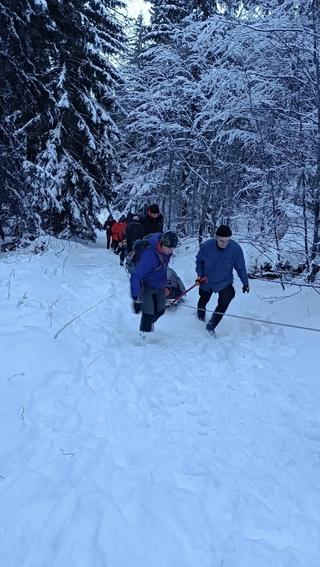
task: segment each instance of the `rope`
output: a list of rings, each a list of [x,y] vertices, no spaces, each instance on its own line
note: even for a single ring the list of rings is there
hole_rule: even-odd
[[[115,293],[103,299],[98,302],[74,317],[66,323],[55,333],[54,338],[55,339],[72,323],[86,313],[92,309],[93,309],[104,302],[111,298],[115,296],[116,295]]]
[[[207,310],[208,312],[213,313],[217,313],[217,314],[229,317],[251,321],[254,321],[260,323],[264,323],[279,326],[292,328],[301,330],[317,332],[320,332],[320,328],[312,328],[304,326],[288,324],[289,323],[284,323],[272,321],[268,320],[258,319],[251,317],[242,316],[219,312],[211,310]],[[196,307],[183,304],[182,305],[181,303],[182,307],[186,307],[192,309],[197,309]]]

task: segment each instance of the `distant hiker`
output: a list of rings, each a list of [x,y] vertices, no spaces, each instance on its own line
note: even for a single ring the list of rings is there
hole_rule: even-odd
[[[127,225],[125,221],[125,217],[123,214],[119,219],[119,221],[114,224],[113,225],[111,231],[112,229],[112,246],[113,250],[116,254],[120,254],[123,245],[124,235],[126,228]]]
[[[112,213],[111,215],[110,213],[106,221],[103,226],[103,228],[106,232],[107,249],[110,249],[110,246],[112,238],[112,227],[116,222],[115,218],[114,220]]]
[[[164,221],[163,216],[160,212],[159,206],[156,204],[152,204],[147,210],[146,214],[139,219],[144,228],[144,234],[147,235],[154,233],[158,233],[163,231],[163,223]]]
[[[126,222],[128,223],[132,221],[134,216],[135,216],[133,212],[129,211],[126,216]]]
[[[196,267],[197,277],[196,282],[199,286],[199,299],[197,307],[197,315],[200,321],[205,321],[206,307],[213,293],[218,293],[218,302],[215,311],[206,326],[206,328],[213,336],[216,327],[220,322],[230,303],[235,296],[235,291],[233,285],[233,268],[237,271],[239,277],[243,285],[243,293],[249,293],[250,289],[248,279],[242,248],[235,241],[231,240],[232,232],[229,226],[225,225],[220,225],[216,231],[215,238],[208,240],[202,244],[196,258]],[[199,281],[203,278],[202,282]]]
[[[178,244],[178,238],[176,234],[170,230],[162,234],[160,233],[152,234],[148,239],[149,244],[144,250],[137,265],[133,271],[130,278],[131,294],[133,301],[133,309],[136,314],[142,312],[140,327],[141,333],[148,333],[152,331],[155,321],[162,316],[165,311],[167,278],[167,268],[174,249]]]
[[[138,215],[134,215],[130,221],[127,217],[127,225],[125,233],[126,249],[127,253],[132,252],[133,244],[136,240],[144,238],[144,229],[143,225],[139,221]]]
[[[166,298],[166,306],[170,306],[173,300],[177,299],[185,290],[185,287],[181,279],[176,272],[176,271],[169,267],[168,266],[167,273]],[[184,299],[182,295],[181,300]],[[178,300],[177,304],[180,302]]]

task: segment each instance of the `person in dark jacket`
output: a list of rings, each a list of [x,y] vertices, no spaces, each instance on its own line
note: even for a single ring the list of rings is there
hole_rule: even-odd
[[[103,228],[106,232],[107,249],[111,249],[110,248],[112,237],[112,227],[116,222],[117,221],[113,218],[112,214],[110,214],[105,222],[103,226]]]
[[[139,217],[136,215],[134,215],[131,221],[126,221],[128,222],[125,233],[126,247],[126,253],[132,252],[133,244],[135,241],[143,238],[145,234],[143,225],[139,221]]]
[[[206,307],[213,293],[218,293],[218,303],[214,312],[206,327],[209,332],[214,335],[216,326],[218,325],[232,300],[235,296],[235,291],[233,285],[233,268],[237,271],[239,277],[243,285],[243,292],[247,294],[250,290],[248,279],[242,248],[235,241],[231,240],[232,232],[229,226],[225,225],[221,225],[216,231],[215,238],[208,240],[202,244],[196,258],[196,269],[197,275],[196,282],[199,286],[199,299],[197,309],[197,315],[200,321],[205,321]]]
[[[132,250],[134,241],[140,239],[144,237],[144,230],[142,226],[139,222],[139,216],[129,212],[126,218],[126,227],[122,243],[120,246],[120,265],[123,266],[124,264],[125,258]]]
[[[145,235],[153,234],[154,233],[163,232],[163,225],[164,221],[163,216],[160,212],[158,204],[152,204],[147,210],[145,216],[141,217],[140,221],[144,228]]]
[[[134,213],[133,213],[130,211],[129,211],[126,216],[126,221],[127,223],[132,222],[134,215],[135,217]]]
[[[136,267],[130,277],[131,294],[133,302],[133,309],[136,314],[142,312],[140,327],[142,334],[152,332],[155,321],[165,313],[167,277],[167,268],[174,249],[178,244],[178,238],[176,234],[170,230],[162,234],[160,233],[153,234],[148,238],[149,244],[144,251]]]

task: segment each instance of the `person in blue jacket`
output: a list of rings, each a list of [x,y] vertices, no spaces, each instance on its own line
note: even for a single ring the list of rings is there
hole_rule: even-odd
[[[249,293],[250,290],[243,252],[241,246],[231,239],[232,232],[229,226],[225,225],[221,225],[216,229],[215,238],[208,240],[202,244],[196,258],[196,269],[197,275],[196,282],[199,286],[199,299],[197,307],[197,315],[200,321],[205,321],[206,311],[206,306],[210,299],[213,293],[218,293],[218,303],[212,316],[206,326],[206,328],[211,334],[215,335],[215,329],[221,320],[230,303],[235,296],[235,290],[233,286],[233,268],[237,271],[239,277],[243,285],[242,289],[244,293]]]
[[[149,245],[145,248],[137,265],[133,271],[130,278],[131,294],[133,302],[133,309],[136,314],[142,312],[140,327],[142,333],[152,332],[155,321],[164,314],[166,303],[167,268],[174,249],[178,244],[178,237],[174,232],[170,231],[165,231],[167,232],[151,234],[148,239]]]

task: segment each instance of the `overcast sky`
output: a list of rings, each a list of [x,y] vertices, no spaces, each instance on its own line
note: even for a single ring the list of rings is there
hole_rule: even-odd
[[[141,11],[144,15],[147,23],[148,19],[148,12],[150,5],[148,2],[144,2],[144,0],[127,0],[127,5],[128,15],[131,17],[137,17]]]

